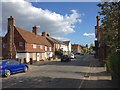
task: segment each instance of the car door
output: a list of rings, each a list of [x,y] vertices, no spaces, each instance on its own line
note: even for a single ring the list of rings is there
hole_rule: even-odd
[[[14,63],[15,71],[18,72],[22,71],[23,69],[23,67],[21,63],[15,60],[12,62]]]
[[[6,69],[9,69],[12,73],[16,72],[16,68],[12,60],[9,60],[6,64]]]

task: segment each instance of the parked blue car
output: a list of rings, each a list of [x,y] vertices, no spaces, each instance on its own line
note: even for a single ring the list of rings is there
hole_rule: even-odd
[[[12,74],[20,72],[24,72],[28,71],[29,68],[27,64],[23,64],[15,60],[0,60],[0,75],[7,77],[8,77]]]

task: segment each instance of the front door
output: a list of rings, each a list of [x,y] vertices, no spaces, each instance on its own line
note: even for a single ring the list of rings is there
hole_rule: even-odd
[[[36,57],[37,55],[37,61],[41,60],[40,59],[40,53],[37,53]]]

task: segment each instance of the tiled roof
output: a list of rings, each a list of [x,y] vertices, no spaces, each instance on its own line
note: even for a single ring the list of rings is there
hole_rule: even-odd
[[[79,46],[83,48],[85,48],[85,46],[78,44],[72,44],[72,46]]]
[[[58,44],[60,43],[56,42],[53,38],[47,36],[46,38],[53,43]]]
[[[66,44],[61,41],[53,38],[52,37],[53,40],[60,44],[61,44],[65,45]]]
[[[47,40],[48,39],[54,43],[56,44],[60,44],[64,45],[66,44],[61,41],[51,37],[47,36]]]
[[[29,43],[34,44],[32,43],[42,45],[52,46],[51,45],[45,37],[39,35],[35,35],[34,33],[28,31],[18,27],[15,27],[15,28],[26,42]]]

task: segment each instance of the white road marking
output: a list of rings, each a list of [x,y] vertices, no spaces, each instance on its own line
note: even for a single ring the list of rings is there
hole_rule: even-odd
[[[83,78],[78,88],[78,90],[81,88],[82,88],[82,86],[84,82],[85,79],[86,81],[86,77],[83,77]],[[86,72],[85,76],[89,76],[88,75],[90,72],[90,69],[92,64],[90,63],[88,68],[89,72],[87,74]]]

